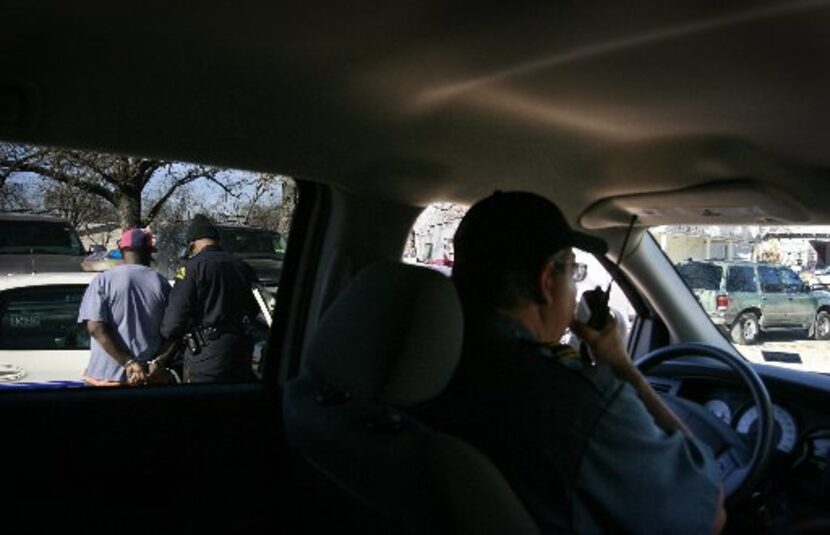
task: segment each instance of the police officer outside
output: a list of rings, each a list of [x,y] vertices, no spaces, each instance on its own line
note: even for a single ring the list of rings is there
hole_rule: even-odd
[[[221,247],[219,231],[206,216],[199,214],[193,218],[187,232],[187,242],[192,256],[177,271],[175,284],[161,326],[162,335],[172,341],[185,340],[184,381],[190,383],[225,382],[239,382],[253,380],[252,364],[253,342],[247,328],[255,318],[259,310],[252,293],[252,285],[258,281],[256,275],[251,267]],[[166,366],[172,351],[156,358],[151,374],[159,367]]]

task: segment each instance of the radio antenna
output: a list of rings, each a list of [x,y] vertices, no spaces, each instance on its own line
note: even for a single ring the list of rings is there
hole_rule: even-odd
[[[625,235],[620,251],[618,258],[615,264],[618,269],[620,267],[624,254],[625,254],[627,245],[637,219],[637,214],[632,215],[632,216]],[[611,287],[613,283],[613,278],[609,283],[608,287],[606,291],[606,295],[610,295]]]

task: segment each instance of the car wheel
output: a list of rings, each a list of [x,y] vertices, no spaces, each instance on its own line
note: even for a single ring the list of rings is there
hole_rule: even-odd
[[[755,314],[747,312],[740,315],[733,325],[730,334],[733,341],[738,344],[747,345],[755,344],[758,340],[759,332],[759,325],[758,318]]]
[[[830,339],[830,313],[821,310],[816,316],[815,325],[813,329],[815,339],[820,340],[826,340]]]

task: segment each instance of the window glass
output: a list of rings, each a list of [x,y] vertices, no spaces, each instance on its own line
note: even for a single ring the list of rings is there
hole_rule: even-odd
[[[173,384],[187,380],[188,362],[215,362],[219,368],[205,382],[257,380],[261,371],[294,210],[298,201],[297,186],[291,178],[281,175],[250,172],[189,163],[0,142],[0,228],[0,365],[0,389],[19,385],[92,384],[86,377],[99,372],[107,377],[93,377],[97,382],[124,382],[122,360],[106,353],[103,342],[92,343],[87,323],[78,323],[81,302],[93,278],[105,272],[125,273],[124,264],[136,263],[135,257],[122,253],[118,243],[124,228],[144,228],[153,235],[154,248],[149,265],[161,275],[96,286],[94,308],[130,307],[143,311],[152,327],[138,336],[135,325],[115,325],[112,319],[101,320],[114,342],[149,373],[149,363],[168,344],[161,334],[161,321],[174,307],[157,291],[154,308],[136,287],[162,281],[166,288],[182,284],[195,274],[216,273],[220,270],[185,270],[193,255],[186,233],[196,214],[208,215],[219,236],[218,245],[241,262],[239,270],[256,278],[243,299],[237,291],[228,291],[218,275],[200,275],[194,309],[186,323],[199,326],[169,337],[177,342],[164,364],[170,371],[162,382]],[[223,367],[220,346],[242,354],[231,377]],[[209,286],[220,298],[213,304],[216,314],[204,314]],[[119,370],[94,363],[100,354]]]
[[[755,271],[753,267],[745,266],[732,266],[728,268],[728,273],[726,289],[730,292],[752,292],[757,291],[757,285],[755,279]]]
[[[0,254],[10,255],[17,254],[60,254],[78,256],[83,254],[82,246],[76,232],[71,226],[59,221],[54,222],[44,218],[32,218],[20,217],[14,219],[0,220]]]
[[[403,254],[403,261],[425,266],[451,276],[454,257],[453,236],[468,207],[464,205],[449,203],[435,203],[424,209],[410,232],[410,236]],[[599,260],[589,253],[574,249],[575,261],[587,265],[586,278],[577,284],[577,302],[584,291],[600,287],[604,290],[610,288],[609,306],[621,320],[626,332],[629,333],[636,315],[634,308]],[[563,341],[570,343],[575,341],[567,332]],[[494,251],[498,251],[498,244],[494,244]]]
[[[780,277],[780,270],[771,267],[763,266],[758,266],[758,273],[761,281],[762,291],[769,293],[779,293],[783,292],[783,286]]]
[[[86,286],[78,285],[67,286],[61,285],[21,288],[4,292],[0,306],[0,350],[40,350],[89,349],[90,337],[77,322],[78,309]]]
[[[798,275],[788,268],[779,268],[779,277],[787,293],[800,292],[805,283],[798,277]]]
[[[721,267],[710,263],[696,262],[689,262],[678,266],[678,271],[688,286],[695,289],[716,290],[720,289],[720,284],[723,271]]]
[[[651,228],[651,233],[676,268],[680,277],[713,323],[741,354],[752,361],[802,370],[830,373],[830,260],[830,226],[764,226],[678,225]]]

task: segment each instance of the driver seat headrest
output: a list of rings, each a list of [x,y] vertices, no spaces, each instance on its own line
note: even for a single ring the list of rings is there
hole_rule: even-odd
[[[460,357],[463,333],[462,309],[454,287],[447,277],[431,269],[393,262],[382,262],[369,266],[360,272],[326,312],[305,351],[303,361],[306,368],[322,381],[352,398],[399,406],[410,406],[437,396],[447,385]]]

